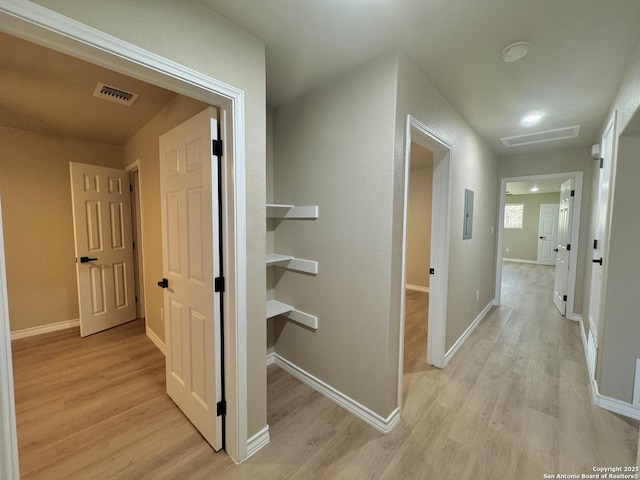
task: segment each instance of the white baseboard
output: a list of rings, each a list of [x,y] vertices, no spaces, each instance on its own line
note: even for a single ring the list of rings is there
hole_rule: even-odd
[[[640,420],[640,409],[629,403],[601,394],[593,371],[589,360],[588,341],[581,315],[577,314],[573,316],[579,321],[582,341],[586,364],[588,369],[589,385],[593,403],[599,407],[617,414],[625,416],[633,419]]]
[[[18,339],[30,337],[61,330],[79,327],[80,321],[79,319],[74,319],[41,326],[24,329],[11,332],[10,336],[12,341]]]
[[[266,361],[267,366],[269,366],[275,363],[275,355],[276,357],[275,351],[271,352],[272,353],[267,354]]]
[[[166,347],[164,342],[147,326],[145,326],[146,335],[165,356],[166,358]]]
[[[485,307],[476,318],[454,344],[445,355],[444,361],[445,367],[451,359],[458,350],[464,343],[471,334],[488,313],[493,307],[496,299],[492,299]]]
[[[537,264],[539,263],[535,260],[524,259],[512,258],[502,258],[502,261],[507,262],[527,263],[532,264]]]
[[[266,426],[250,438],[247,441],[247,456],[245,461],[249,458],[256,453],[270,442],[269,427],[267,424]]]
[[[299,380],[336,403],[380,432],[386,434],[393,430],[400,420],[400,411],[397,407],[386,419],[363,405],[297,366],[279,355],[275,352],[275,364]]]
[[[428,286],[422,286],[410,284],[406,284],[405,288],[408,290],[418,291],[428,293],[430,291]]]

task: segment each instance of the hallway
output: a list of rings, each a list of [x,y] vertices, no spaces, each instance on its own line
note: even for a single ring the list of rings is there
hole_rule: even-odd
[[[547,474],[590,474],[594,466],[628,466],[636,464],[637,423],[591,405],[584,355],[577,324],[560,316],[551,302],[552,268],[534,265],[506,263],[503,270],[503,307],[492,310],[445,369],[437,370],[414,358],[404,376],[403,418],[392,434],[383,435],[272,364],[268,369],[268,420],[272,442],[239,467],[223,453],[215,454],[164,393],[163,357],[144,334],[144,326],[138,321],[82,340],[73,329],[14,342],[15,379],[22,474],[24,479],[154,479],[346,479],[537,480]],[[409,295],[407,311],[417,312],[416,305],[426,305],[424,295]],[[424,323],[424,317],[409,314],[408,318]],[[421,330],[408,325],[407,332]]]

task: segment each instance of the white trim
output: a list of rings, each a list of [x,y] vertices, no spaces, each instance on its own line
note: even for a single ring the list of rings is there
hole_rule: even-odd
[[[577,269],[579,261],[578,254],[580,239],[580,220],[582,207],[583,189],[583,172],[579,171],[536,175],[528,175],[516,177],[506,177],[501,179],[499,198],[497,250],[495,276],[495,292],[494,305],[499,306],[501,301],[502,261],[502,257],[504,238],[504,208],[506,201],[506,184],[512,182],[561,178],[573,178],[575,194],[572,208],[571,241],[572,248],[570,254],[567,293],[568,298],[566,312],[567,319],[574,315],[574,306],[577,277]]]
[[[227,402],[226,452],[236,462],[243,462],[247,457],[247,341],[246,210],[245,143],[245,103],[244,92],[217,80],[31,2],[14,0],[0,4],[0,31],[5,32],[92,63],[218,107],[221,111],[223,136],[226,141],[225,168],[229,188],[224,200],[227,213],[225,221],[233,227],[226,230],[225,255],[229,286],[225,296],[225,365],[225,375]],[[0,391],[12,390],[12,379],[3,379]],[[0,456],[11,454],[8,447],[2,446]],[[8,435],[3,422],[3,434]],[[233,170],[228,170],[231,161]]]
[[[74,319],[45,325],[18,330],[11,332],[11,341],[20,339],[57,331],[66,329],[79,327],[80,323],[80,319]]]
[[[577,321],[579,321],[583,350],[585,354],[585,361],[587,365],[589,381],[589,388],[593,403],[599,407],[614,413],[628,417],[633,419],[640,420],[640,409],[629,403],[610,397],[603,395],[599,392],[598,384],[595,378],[595,373],[591,369],[589,358],[587,338],[583,320],[581,315],[573,315]]]
[[[600,394],[598,390],[598,386],[596,381],[592,379],[593,386],[593,390],[595,393],[594,403],[598,406],[608,411],[634,419],[640,420],[640,409],[635,407],[630,403],[621,401],[617,399]]]
[[[491,300],[485,307],[475,319],[447,352],[445,356],[445,365],[449,363],[452,358],[459,349],[465,342],[471,334],[494,306],[494,300]]]
[[[509,262],[522,263],[533,264],[537,264],[539,263],[535,260],[524,259],[514,258],[502,258],[502,261]]]
[[[18,447],[15,408],[11,346],[9,330],[9,322],[8,299],[6,284],[6,270],[4,250],[4,241],[1,210],[0,205],[0,478],[7,480],[19,480]]]
[[[423,286],[411,284],[406,284],[405,288],[408,290],[417,291],[421,292],[428,293],[430,292],[430,288],[427,286]]]
[[[166,346],[164,342],[159,338],[155,332],[146,325],[145,328],[146,335],[154,344],[161,352],[166,358]]]
[[[275,363],[275,355],[276,355],[275,351],[271,351],[273,352],[268,353],[266,357],[266,365],[269,366]]]
[[[269,427],[267,424],[266,426],[250,438],[248,439],[247,446],[247,459],[251,457],[270,442]]]
[[[349,412],[367,423],[380,432],[386,434],[390,432],[400,422],[400,410],[398,406],[388,417],[384,418],[340,391],[322,381],[276,353],[275,354],[275,364],[300,381],[328,398]]]

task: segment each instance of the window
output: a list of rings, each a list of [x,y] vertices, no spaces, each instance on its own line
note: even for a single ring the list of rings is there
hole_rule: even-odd
[[[504,229],[523,229],[523,220],[524,204],[505,204]]]

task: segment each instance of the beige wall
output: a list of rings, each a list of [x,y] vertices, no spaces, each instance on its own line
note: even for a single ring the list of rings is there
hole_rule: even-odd
[[[431,246],[431,216],[433,171],[432,167],[411,168],[408,203],[406,276],[406,283],[413,286],[429,287],[430,250]],[[411,159],[412,165],[414,161],[414,154],[427,154],[433,156],[430,152],[416,144],[412,144]]]
[[[124,146],[124,158],[122,169],[138,159],[140,166],[139,171],[140,177],[143,267],[145,283],[145,305],[146,325],[164,342],[165,333],[161,310],[163,306],[163,292],[156,284],[163,276],[163,271],[160,192],[159,157],[159,136],[202,111],[208,106],[204,103],[177,95],[152,119],[132,137]]]
[[[560,193],[542,194],[508,195],[505,204],[524,204],[523,229],[504,229],[502,258],[506,258],[537,261],[540,204],[559,204],[560,198]]]
[[[583,304],[588,302],[588,294],[583,302],[584,288],[589,284],[591,263],[591,249],[590,216],[592,173],[595,162],[591,157],[589,147],[574,148],[502,157],[500,159],[500,178],[505,178],[555,173],[578,172],[583,172],[583,185],[577,258],[579,259],[576,271],[576,286],[573,310],[576,314],[582,313],[583,321],[587,318]]]
[[[80,2],[73,0],[36,0],[37,3],[126,41],[240,89],[245,92],[246,164],[247,291],[248,375],[248,432],[249,438],[266,425],[265,305],[266,299],[265,262],[265,120],[266,112],[265,47],[263,42],[195,1],[150,0],[101,2]]]
[[[75,320],[79,317],[69,166],[69,162],[78,162],[119,168],[122,161],[122,147],[51,136],[0,126],[0,193],[2,199],[10,322],[11,331],[15,331],[64,321]]]
[[[437,134],[452,146],[451,159],[451,239],[449,257],[449,275],[447,309],[446,350],[450,349],[479,314],[494,298],[494,284],[497,198],[498,188],[498,164],[494,152],[438,92],[431,84],[404,56],[399,55],[398,99],[396,111],[393,215],[392,288],[391,297],[393,301],[391,308],[392,333],[389,343],[397,348],[397,327],[399,323],[399,294],[396,289],[400,287],[400,279],[401,242],[403,162],[406,115],[410,114]],[[465,188],[475,191],[474,204],[473,238],[469,240],[462,239]],[[476,300],[476,290],[480,290],[480,299]]]
[[[394,56],[387,56],[362,66],[306,95],[276,109],[274,115],[274,200],[278,203],[319,206],[319,218],[315,220],[284,220],[275,222],[275,247],[278,252],[319,261],[319,272],[316,277],[288,271],[277,272],[275,291],[276,298],[318,316],[319,329],[312,331],[292,323],[277,322],[276,352],[280,355],[384,417],[395,407],[397,400],[389,402],[386,396],[390,381],[387,377],[388,360],[390,264],[391,238],[391,199],[393,183],[393,128],[396,87],[396,62]]]

